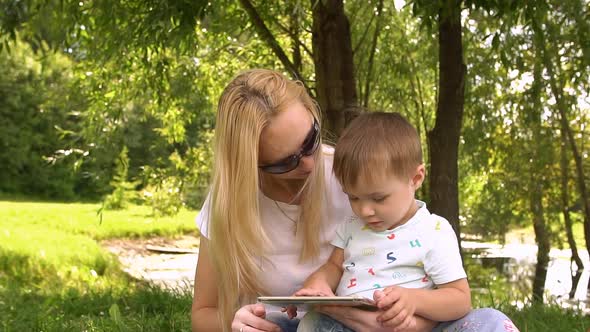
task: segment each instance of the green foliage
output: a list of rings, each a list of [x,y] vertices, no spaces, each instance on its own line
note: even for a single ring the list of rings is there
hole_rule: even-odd
[[[551,41],[546,43],[546,48],[553,48],[561,54],[561,60],[555,62],[564,66],[561,76],[555,78],[568,86],[566,94],[585,96],[589,77],[578,59],[581,45],[573,43],[579,26],[569,13],[576,1],[567,1],[561,5],[541,3],[537,6],[528,6],[524,3],[519,4],[519,11],[513,12],[496,4],[482,8],[475,6],[470,12],[470,20],[465,21],[464,36],[468,77],[466,91],[464,127],[460,163],[462,192],[461,197],[463,221],[468,232],[483,233],[491,237],[501,237],[508,229],[532,224],[532,215],[530,211],[529,196],[540,184],[544,193],[542,200],[545,218],[549,224],[550,229],[557,230],[561,222],[560,185],[559,152],[561,148],[559,125],[554,95],[549,87],[550,78],[542,67],[539,46],[535,44],[532,20],[537,20],[534,24],[547,25],[545,31],[553,31],[549,28],[556,22],[560,22],[560,31],[551,35]],[[584,103],[577,103],[574,99],[569,99],[570,117],[578,117],[579,121],[571,121],[579,135],[577,144],[582,147],[586,133],[588,108]],[[575,185],[573,157],[571,158],[569,192],[574,203],[579,197]],[[585,72],[583,80],[578,78],[579,72]],[[535,70],[539,71],[540,78],[533,77]]]
[[[137,182],[128,182],[128,167],[129,161],[128,154],[128,150],[126,146],[124,146],[116,162],[115,174],[111,185],[114,189],[112,193],[107,196],[104,201],[104,207],[108,209],[113,209],[113,210],[126,208],[129,203],[137,199],[137,194],[136,190]]]
[[[71,199],[75,197],[76,171],[72,172],[74,162],[72,158],[54,158],[56,151],[61,151],[64,156],[75,153],[72,149],[64,148],[58,128],[67,126],[76,121],[69,115],[70,111],[64,103],[58,102],[57,97],[71,79],[70,62],[63,55],[51,53],[44,57],[38,57],[33,55],[28,44],[15,43],[10,54],[0,51],[0,120],[0,183],[0,192],[25,194],[56,199]]]
[[[156,184],[147,186],[143,191],[144,198],[151,207],[154,215],[156,217],[176,215],[180,210],[183,205],[184,205],[180,194],[182,182],[178,177],[167,177],[155,175],[155,173],[151,173],[153,181],[157,181]]]
[[[212,155],[212,145],[213,131],[205,131],[200,133],[202,143],[197,148],[191,148],[185,153],[184,158],[178,153],[174,153],[169,156],[170,167],[157,169],[149,167],[144,167],[144,175],[147,179],[147,186],[143,189],[142,194],[145,200],[152,208],[155,216],[163,216],[174,215],[184,206],[195,209],[201,206],[208,192],[210,180]]]

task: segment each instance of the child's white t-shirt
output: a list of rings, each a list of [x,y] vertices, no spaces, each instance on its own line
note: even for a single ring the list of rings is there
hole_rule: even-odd
[[[333,249],[331,242],[334,237],[337,226],[344,220],[349,220],[353,215],[347,196],[343,193],[340,185],[332,172],[333,148],[324,146],[323,150],[324,154],[326,189],[325,211],[320,238],[320,256],[313,262],[307,262],[303,264],[299,262],[299,255],[303,244],[295,236],[295,224],[290,218],[297,221],[300,207],[272,200],[260,192],[259,197],[262,224],[273,245],[272,251],[266,256],[267,260],[261,260],[262,272],[260,276],[261,284],[266,290],[265,296],[289,296],[301,288],[306,278],[327,261]],[[202,235],[209,238],[209,216],[208,212],[210,204],[208,197],[195,221]]]
[[[332,242],[334,246],[344,249],[343,274],[335,294],[343,296],[356,295],[372,299],[374,290],[396,285],[406,288],[433,288],[438,285],[466,278],[466,274],[463,267],[455,232],[447,220],[428,211],[424,202],[417,201],[419,208],[415,215],[406,223],[391,230],[376,232],[367,227],[362,221],[355,217],[340,225],[336,236]]]

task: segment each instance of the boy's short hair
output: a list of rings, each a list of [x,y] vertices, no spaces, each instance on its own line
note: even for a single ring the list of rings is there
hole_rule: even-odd
[[[420,138],[415,128],[399,113],[370,112],[362,114],[352,121],[342,134],[338,141],[335,149],[333,169],[335,175],[342,185],[344,189],[351,188],[357,185],[358,181],[379,181],[385,176],[395,176],[401,180],[406,180],[413,176],[417,166],[423,163]]]

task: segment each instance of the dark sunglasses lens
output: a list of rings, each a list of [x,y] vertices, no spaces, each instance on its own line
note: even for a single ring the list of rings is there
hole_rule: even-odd
[[[264,171],[268,173],[275,174],[279,174],[286,173],[294,169],[298,166],[299,162],[299,158],[295,157],[297,156],[292,156],[290,159],[285,162],[284,163],[266,166],[261,168]]]
[[[311,135],[305,145],[302,149],[301,154],[305,156],[308,156],[314,153],[317,148],[319,144],[319,129],[315,123]]]

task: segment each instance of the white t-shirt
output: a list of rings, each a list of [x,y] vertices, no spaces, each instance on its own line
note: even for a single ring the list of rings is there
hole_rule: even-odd
[[[272,251],[267,255],[268,261],[261,259],[262,271],[260,276],[261,284],[268,293],[260,295],[273,296],[288,296],[301,288],[306,278],[327,261],[333,249],[330,242],[334,237],[337,226],[344,220],[350,219],[353,214],[347,196],[343,193],[340,185],[332,173],[333,153],[333,147],[323,146],[325,168],[326,190],[325,201],[327,213],[323,217],[322,233],[320,237],[320,256],[313,262],[299,263],[299,254],[303,244],[295,238],[295,224],[283,214],[277,205],[293,220],[297,220],[299,213],[299,206],[274,201],[260,192],[259,197],[262,224],[269,238],[273,243]],[[202,236],[209,238],[209,198],[207,198],[196,220],[197,225],[201,232]]]
[[[419,208],[415,215],[406,223],[391,230],[376,232],[367,227],[359,218],[354,217],[339,226],[336,236],[332,242],[334,246],[344,249],[343,274],[335,294],[343,296],[356,295],[372,299],[374,290],[396,285],[406,288],[434,288],[435,286],[458,280],[466,277],[461,258],[455,233],[447,220],[428,211],[424,202],[417,201]]]

